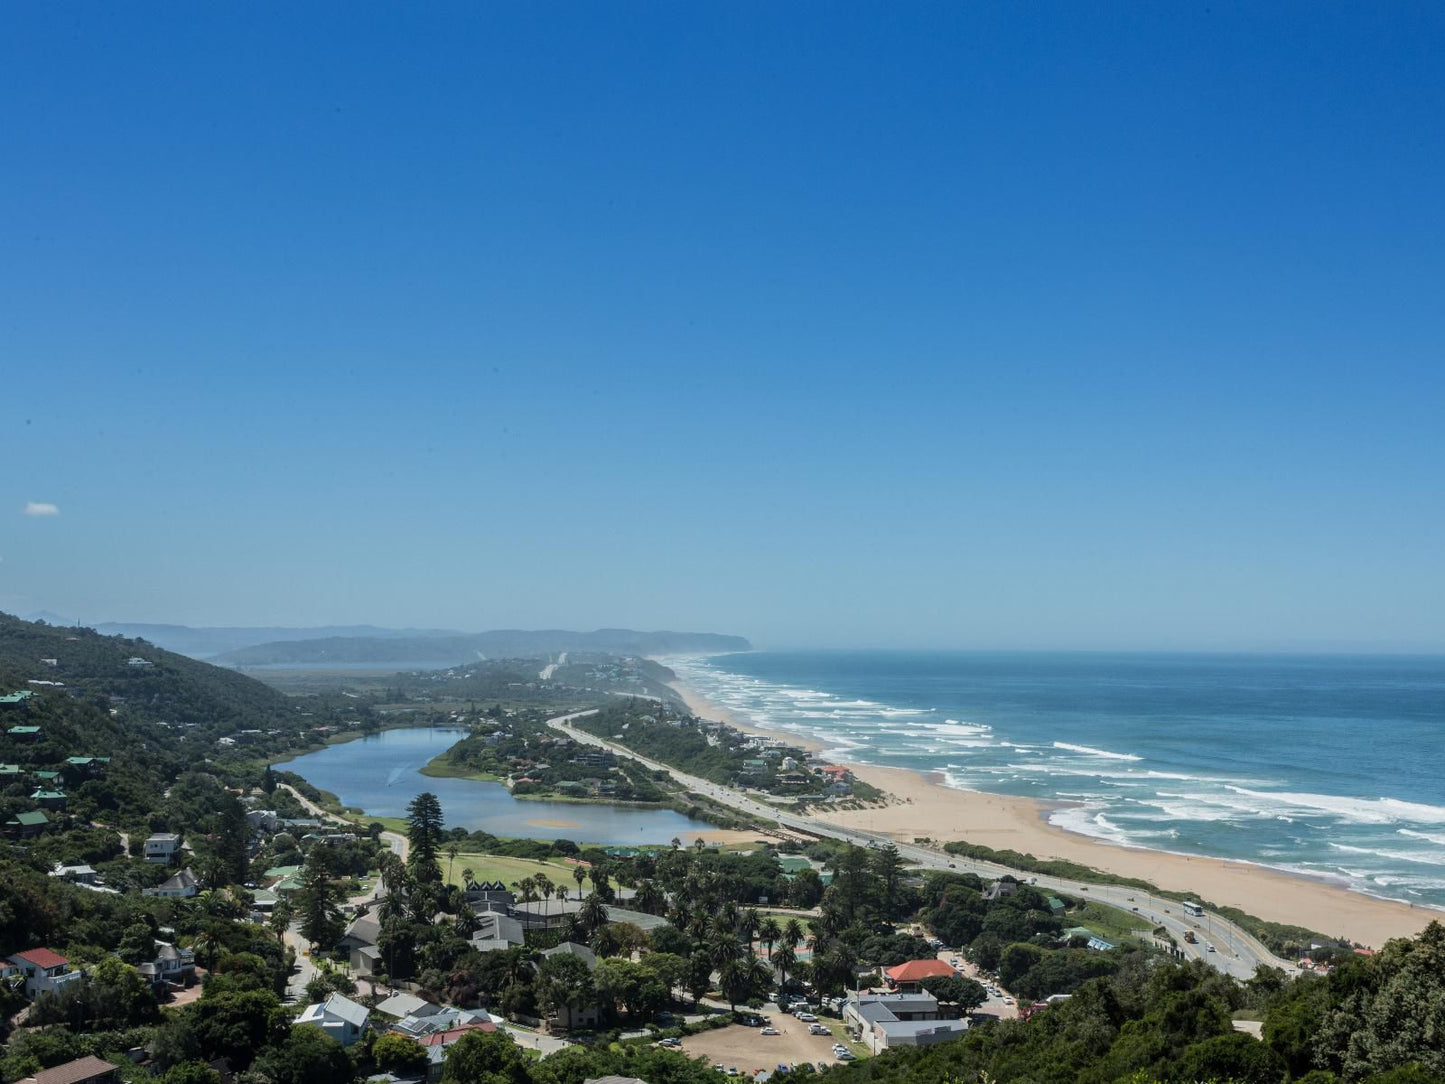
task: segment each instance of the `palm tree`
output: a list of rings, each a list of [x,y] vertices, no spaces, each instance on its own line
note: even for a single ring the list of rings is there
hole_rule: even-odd
[[[446,849],[447,859],[448,857],[447,878],[449,883],[452,875],[452,866],[459,852],[458,845],[454,841],[449,843]]]
[[[473,883],[474,881],[474,870],[469,866],[462,869],[462,878],[464,887]]]
[[[754,941],[761,922],[760,916],[756,909],[751,907],[744,910],[741,915],[740,923],[743,940],[750,945]]]
[[[657,914],[666,909],[666,895],[660,886],[653,879],[644,879],[638,886],[634,900],[635,905],[642,911],[653,914]]]
[[[804,939],[804,931],[802,925],[797,918],[789,918],[784,927],[781,938],[783,945],[794,950]]]
[[[594,891],[583,903],[576,916],[576,923],[584,938],[590,940],[593,934],[608,922],[608,913],[605,905],[599,895]]]
[[[578,899],[581,900],[583,884],[587,874],[586,868],[583,865],[579,864],[572,869],[572,875],[577,887]]]
[[[550,916],[550,901],[557,887],[551,879],[544,873],[536,874],[538,886],[546,906],[546,913]]]
[[[777,920],[773,916],[769,915],[760,922],[758,929],[758,935],[766,947],[769,960],[772,956],[774,944],[778,941],[781,935],[781,929]]]
[[[784,941],[775,954],[771,954],[769,961],[779,974],[779,988],[786,987],[788,975],[794,972],[797,966],[798,960],[795,949]]]

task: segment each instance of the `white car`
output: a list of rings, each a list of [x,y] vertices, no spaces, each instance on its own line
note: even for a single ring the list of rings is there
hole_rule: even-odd
[[[849,1061],[856,1060],[856,1056],[851,1051],[845,1050],[837,1054],[838,1061]]]
[[[794,1014],[799,1021],[807,1023],[816,1023],[818,1018],[813,1013],[805,1011],[799,1011]]]
[[[809,1030],[810,1034],[819,1035],[826,1035],[831,1034],[830,1029],[825,1025],[816,1022],[809,1025]]]
[[[780,1034],[779,1030],[770,1026],[761,1027],[759,1035],[763,1036],[777,1036]]]

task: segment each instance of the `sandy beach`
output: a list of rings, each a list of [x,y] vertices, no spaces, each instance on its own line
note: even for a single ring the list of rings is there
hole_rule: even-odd
[[[1295,924],[1377,948],[1391,937],[1415,935],[1434,919],[1445,920],[1445,913],[1375,898],[1329,883],[1242,862],[1127,847],[1065,831],[1046,822],[1050,807],[1029,799],[951,788],[920,772],[849,763],[856,776],[898,799],[882,808],[832,812],[822,819],[831,824],[884,834],[904,842],[927,838],[940,842],[962,840],[998,849],[1011,849],[1040,858],[1063,858],[1119,875],[1145,879],[1165,889],[1194,892],[1212,903],[1235,906],[1266,920]],[[771,733],[713,703],[679,681],[671,685],[698,716],[724,721],[746,732],[775,737],[816,752],[823,747],[788,733]]]

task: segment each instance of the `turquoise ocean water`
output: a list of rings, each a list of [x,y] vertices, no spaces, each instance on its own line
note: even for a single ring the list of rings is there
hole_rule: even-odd
[[[1445,657],[1259,656],[832,651],[751,653],[665,660],[699,693],[766,726],[823,740],[836,759],[939,772],[954,786],[1065,802],[1049,819],[1062,828],[1123,844],[1250,861],[1337,882],[1371,894],[1445,909]]]

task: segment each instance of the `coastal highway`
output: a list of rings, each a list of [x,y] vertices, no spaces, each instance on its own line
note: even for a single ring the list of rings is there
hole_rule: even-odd
[[[1208,911],[1196,919],[1185,915],[1178,903],[1134,889],[1025,873],[994,863],[970,859],[881,835],[830,824],[825,821],[785,811],[732,788],[721,786],[641,755],[621,745],[587,733],[571,725],[575,719],[595,714],[595,710],[573,713],[548,720],[548,725],[581,743],[604,748],[654,769],[668,772],[682,787],[750,816],[815,835],[831,837],[869,848],[892,841],[907,862],[928,869],[972,872],[992,880],[1008,874],[1044,890],[1094,899],[1140,915],[1140,931],[1145,937],[1161,926],[1167,930],[1187,959],[1199,959],[1225,973],[1243,980],[1252,977],[1259,966],[1277,967],[1293,975],[1297,968],[1272,954],[1261,942],[1222,916]],[[1193,929],[1198,944],[1187,944],[1183,935]]]

